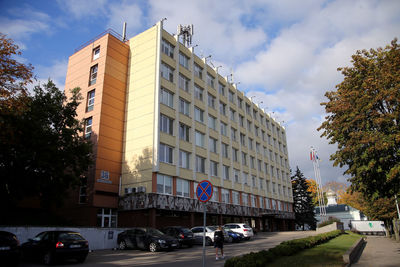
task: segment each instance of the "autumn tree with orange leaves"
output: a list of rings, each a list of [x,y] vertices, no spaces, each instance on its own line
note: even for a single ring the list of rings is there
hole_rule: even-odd
[[[361,192],[366,199],[373,200],[383,198],[391,198],[399,194],[400,190],[400,47],[395,38],[391,44],[383,48],[358,51],[352,57],[352,66],[337,69],[344,75],[344,80],[336,86],[336,90],[328,92],[324,95],[328,98],[327,102],[321,103],[325,108],[327,115],[318,130],[322,130],[322,137],[326,137],[331,144],[336,144],[339,149],[329,158],[334,161],[334,166],[346,167],[344,173],[351,176],[350,180],[353,191]]]

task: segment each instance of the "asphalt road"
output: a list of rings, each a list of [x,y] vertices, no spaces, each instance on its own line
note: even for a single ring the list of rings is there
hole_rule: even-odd
[[[180,267],[193,267],[202,266],[202,246],[197,245],[191,248],[185,248],[167,252],[159,252],[153,253],[145,251],[135,250],[102,250],[90,252],[86,260],[83,264],[78,264],[72,261],[55,266],[83,266],[87,267],[108,266],[147,266]],[[315,231],[296,231],[292,232],[284,232],[260,233],[249,241],[245,241],[238,243],[224,244],[225,260],[238,255],[259,251],[263,249],[268,249],[274,247],[284,241],[315,235]],[[206,248],[206,261],[205,266],[224,266],[224,260],[215,261],[215,250],[211,245]],[[34,263],[22,262],[20,267],[35,267],[44,265]]]

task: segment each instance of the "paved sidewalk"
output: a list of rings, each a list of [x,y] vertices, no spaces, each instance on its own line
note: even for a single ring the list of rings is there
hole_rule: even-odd
[[[356,263],[350,266],[365,267],[400,267],[400,244],[389,238],[380,236],[368,236],[366,240],[367,242],[365,247],[359,259]]]

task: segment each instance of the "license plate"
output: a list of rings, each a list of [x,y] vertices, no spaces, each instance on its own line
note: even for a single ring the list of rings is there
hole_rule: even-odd
[[[8,246],[4,246],[6,247],[0,247],[0,250],[4,251],[5,250],[10,250],[10,247]]]
[[[178,244],[173,244],[170,246],[176,247],[177,245]]]
[[[80,245],[70,245],[70,248],[79,248],[82,246]]]

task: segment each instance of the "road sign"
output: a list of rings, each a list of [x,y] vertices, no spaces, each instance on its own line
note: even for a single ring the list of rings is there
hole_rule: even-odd
[[[196,195],[199,201],[204,202],[206,202],[210,200],[212,196],[213,192],[213,187],[211,183],[207,180],[202,180],[198,185],[196,189]]]

